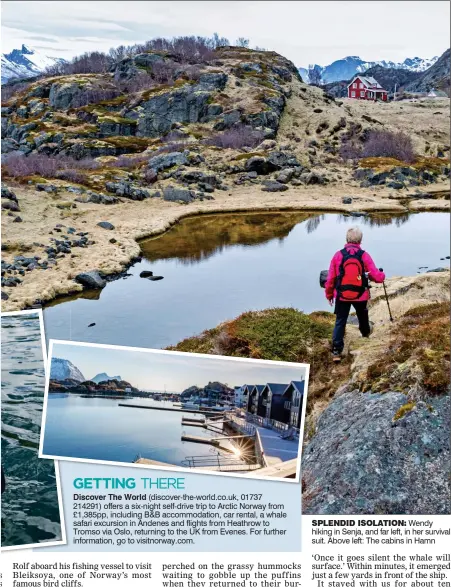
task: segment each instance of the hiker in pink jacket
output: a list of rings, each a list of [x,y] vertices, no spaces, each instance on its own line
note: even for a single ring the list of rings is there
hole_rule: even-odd
[[[362,231],[358,228],[352,228],[347,231],[346,238],[347,242],[344,248],[336,253],[331,261],[325,287],[325,294],[331,306],[335,298],[335,309],[336,321],[333,333],[332,344],[333,361],[340,361],[344,345],[345,329],[351,306],[355,309],[359,324],[359,328],[363,337],[368,337],[371,333],[367,305],[370,296],[368,279],[381,284],[385,279],[384,271],[378,269],[369,254],[361,249]]]

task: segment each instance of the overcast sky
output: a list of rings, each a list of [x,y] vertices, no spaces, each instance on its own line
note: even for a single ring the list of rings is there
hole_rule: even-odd
[[[192,385],[205,386],[208,382],[217,381],[227,384],[231,387],[247,384],[288,383],[293,380],[305,380],[305,368],[297,364],[283,365],[276,362],[245,361],[216,358],[200,357],[192,354],[180,355],[172,353],[158,353],[109,348],[62,344],[54,343],[52,356],[69,360],[80,370],[86,379],[91,379],[97,374],[105,372],[110,376],[121,376],[121,378],[142,390],[146,390],[180,392]]]
[[[141,42],[157,36],[201,35],[210,36],[215,32],[233,41],[239,37],[250,38],[252,48],[257,45],[277,52],[289,58],[298,66],[308,66],[311,62],[325,65],[344,56],[355,55],[369,61],[382,60],[403,61],[407,56],[429,58],[443,53],[449,46],[449,29],[450,7],[448,1],[391,2],[351,1],[315,2],[293,1],[236,2],[150,1],[14,1],[2,0],[2,52],[8,52],[24,43],[43,51],[48,55],[68,58],[88,50],[107,50],[113,46]]]

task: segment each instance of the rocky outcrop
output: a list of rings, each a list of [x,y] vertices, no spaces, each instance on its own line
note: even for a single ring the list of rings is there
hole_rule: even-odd
[[[120,82],[124,82],[129,80],[143,72],[143,71],[151,73],[155,64],[162,64],[165,62],[165,58],[161,55],[157,53],[142,53],[130,58],[124,59],[114,66],[113,71],[112,71],[115,81]]]
[[[169,91],[155,96],[140,104],[137,122],[137,136],[153,138],[167,134],[171,130],[173,123],[194,123],[201,122],[204,118],[208,116],[208,105],[212,96],[211,92],[188,85],[186,87],[173,91]]]
[[[450,514],[449,459],[450,440],[449,435],[450,405],[449,396],[430,398],[426,403],[408,404],[404,395],[398,392],[374,393],[363,393],[352,391],[335,398],[319,418],[315,435],[304,450],[302,463],[303,487],[303,514],[353,514],[418,514],[427,515]]]
[[[450,168],[444,160],[442,165],[428,168],[429,169],[420,169],[406,165],[389,169],[382,171],[374,170],[370,168],[358,168],[354,173],[354,179],[360,182],[360,187],[368,187],[382,185],[398,190],[409,187],[423,185],[427,185],[449,176]]]
[[[139,187],[128,181],[124,180],[125,181],[111,182],[106,182],[105,186],[108,192],[116,194],[118,196],[140,201],[148,198],[152,196],[150,192],[144,188]]]
[[[70,108],[82,91],[81,85],[76,83],[53,83],[50,89],[49,98],[50,106],[58,110],[66,110]]]

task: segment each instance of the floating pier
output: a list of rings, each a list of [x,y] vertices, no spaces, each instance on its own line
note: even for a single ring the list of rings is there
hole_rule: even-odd
[[[213,415],[217,416],[218,414],[216,411],[200,410],[180,408],[172,408],[156,406],[150,406],[140,405],[125,403],[119,403],[118,406],[122,407],[153,410],[168,411],[182,413],[187,413],[200,414],[206,416],[213,416]]]

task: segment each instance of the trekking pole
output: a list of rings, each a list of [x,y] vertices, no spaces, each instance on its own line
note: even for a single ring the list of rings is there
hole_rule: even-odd
[[[386,288],[385,281],[383,281],[383,286],[387,304],[390,318],[390,321],[393,322],[393,317],[392,315],[390,306],[387,292]],[[384,270],[381,268],[378,269],[382,272]]]

